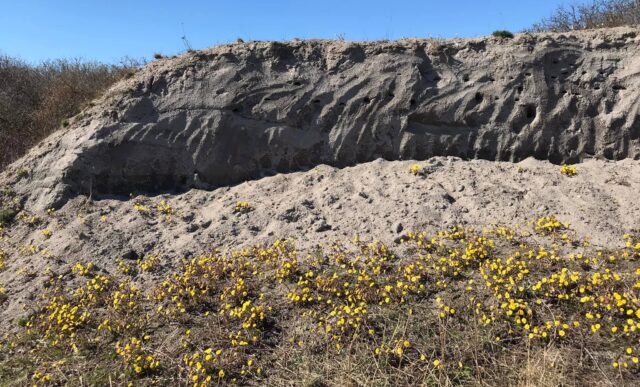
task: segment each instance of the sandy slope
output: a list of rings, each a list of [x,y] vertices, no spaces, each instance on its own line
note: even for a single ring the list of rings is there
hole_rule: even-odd
[[[376,161],[342,169],[322,165],[305,172],[282,174],[211,191],[192,190],[183,194],[151,197],[140,196],[132,200],[115,200],[88,201],[78,196],[53,215],[38,213],[40,224],[28,227],[23,220],[7,230],[0,247],[8,253],[7,269],[0,274],[0,282],[7,288],[8,298],[0,315],[7,329],[13,320],[28,311],[34,297],[41,289],[45,280],[56,273],[68,272],[75,262],[88,260],[109,271],[115,270],[117,257],[133,258],[158,253],[165,268],[174,267],[184,258],[216,248],[228,249],[285,238],[295,239],[299,246],[308,251],[316,244],[323,244],[335,239],[350,239],[356,234],[363,238],[377,238],[392,245],[403,233],[412,230],[432,231],[457,224],[479,226],[495,224],[524,224],[542,215],[555,214],[562,221],[569,222],[580,236],[590,236],[594,244],[606,247],[621,246],[623,233],[640,229],[640,162],[628,159],[617,162],[590,160],[578,165],[578,175],[571,178],[561,175],[558,166],[546,162],[528,159],[518,163],[461,160],[456,158],[437,157],[418,163],[426,168],[426,176],[415,176],[408,172],[413,161]],[[176,212],[169,223],[156,208],[163,198]],[[234,206],[239,201],[249,202],[254,209],[247,214],[234,214]],[[133,208],[136,201],[150,210],[144,214]],[[36,246],[40,253],[31,254],[28,246]],[[50,238],[42,234],[43,229],[51,230]]]

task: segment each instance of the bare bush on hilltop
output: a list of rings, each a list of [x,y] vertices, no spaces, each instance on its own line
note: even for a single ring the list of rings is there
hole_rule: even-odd
[[[564,32],[575,30],[614,27],[629,25],[637,25],[640,21],[640,0],[592,0],[591,2],[579,5],[572,5],[567,7],[561,6],[549,17],[533,25],[531,29],[532,32],[543,32],[547,31]]]
[[[112,84],[133,72],[140,65],[136,60],[126,59],[116,65],[105,64],[80,60],[52,60],[33,66],[21,60],[7,56],[0,56],[0,170],[22,155],[40,140],[60,127],[68,124],[67,119],[76,114],[93,99],[99,96]]]

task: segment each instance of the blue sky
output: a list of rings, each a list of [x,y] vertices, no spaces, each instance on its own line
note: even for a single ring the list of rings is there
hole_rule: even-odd
[[[578,0],[469,0],[465,1],[445,0],[398,0],[382,1],[318,0],[314,1],[272,0],[188,0],[178,1],[150,0],[0,0],[0,53],[18,57],[33,63],[52,58],[80,58],[116,63],[121,57],[149,58],[156,52],[168,55],[184,51],[183,29],[193,48],[203,48],[232,41],[239,37],[245,40],[289,40],[295,38],[335,38],[339,33],[349,40],[395,39],[405,37],[460,37],[486,35],[497,29],[521,30],[551,13],[558,5],[574,3]]]

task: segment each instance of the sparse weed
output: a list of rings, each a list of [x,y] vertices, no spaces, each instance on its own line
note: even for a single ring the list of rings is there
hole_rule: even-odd
[[[25,178],[29,176],[29,172],[25,169],[18,169],[16,172],[16,176],[20,179],[21,179]]]

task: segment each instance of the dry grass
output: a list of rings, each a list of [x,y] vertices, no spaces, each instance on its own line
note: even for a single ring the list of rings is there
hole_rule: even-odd
[[[565,32],[577,30],[616,27],[630,25],[636,25],[640,23],[640,2],[636,0],[591,0],[578,5],[561,6],[549,17],[534,25],[531,29],[532,32],[542,32],[546,31]]]
[[[92,100],[100,95],[111,85],[124,77],[129,76],[140,65],[134,60],[125,60],[121,65],[109,65],[78,60],[61,60],[49,61],[33,66],[17,59],[6,56],[0,56],[0,150],[0,170],[19,157],[40,140],[59,128],[68,125],[68,119],[77,114]]]

